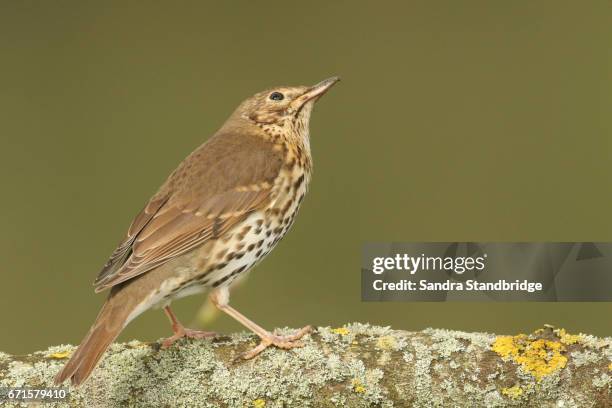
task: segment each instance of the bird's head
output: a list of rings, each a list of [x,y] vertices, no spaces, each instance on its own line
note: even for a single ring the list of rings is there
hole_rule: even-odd
[[[238,108],[235,113],[241,117],[259,125],[275,127],[307,126],[313,106],[316,101],[340,79],[337,77],[332,77],[312,86],[279,87],[271,89],[258,93],[244,101]]]

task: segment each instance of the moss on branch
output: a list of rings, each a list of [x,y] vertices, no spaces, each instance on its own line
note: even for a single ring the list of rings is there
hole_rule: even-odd
[[[46,404],[44,406],[109,407],[129,406],[248,407],[454,407],[599,407],[612,406],[612,339],[583,335],[572,335],[548,326],[529,335],[508,336],[430,329],[419,332],[409,332],[357,323],[337,328],[320,328],[305,339],[305,347],[288,351],[270,348],[256,359],[245,361],[236,359],[239,354],[256,345],[257,339],[252,335],[242,333],[210,340],[183,340],[166,350],[161,350],[158,343],[133,342],[112,345],[91,377],[81,388],[72,389],[69,402]],[[24,356],[11,356],[0,352],[0,387],[50,387],[54,376],[74,350],[73,346],[62,345]]]

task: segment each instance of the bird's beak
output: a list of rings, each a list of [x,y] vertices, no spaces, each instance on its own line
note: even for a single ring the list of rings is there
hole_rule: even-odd
[[[325,93],[336,83],[341,79],[339,77],[335,76],[322,81],[315,85],[311,87],[303,94],[294,100],[292,104],[295,108],[299,109],[307,102],[314,99],[315,100],[322,96]]]

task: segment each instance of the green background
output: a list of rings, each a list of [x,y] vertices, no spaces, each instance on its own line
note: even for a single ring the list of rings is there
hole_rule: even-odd
[[[264,326],[339,325],[351,321],[366,321],[415,331],[429,326],[506,333],[531,331],[546,323],[600,335],[611,335],[612,304],[540,303],[361,303],[360,298],[360,253],[362,241],[612,241],[611,200],[612,56],[610,14],[612,7],[606,2],[273,2],[63,2],[3,1],[0,6],[0,184],[2,188],[0,250],[2,281],[0,350],[21,354],[53,344],[81,341],[105,296],[93,294],[92,281],[137,212],[175,166],[218,128],[242,99],[274,85],[311,84],[336,74],[343,79],[316,107],[311,125],[315,171],[311,190],[291,232],[240,288],[234,291],[231,304]],[[158,311],[146,313],[129,326],[120,339],[153,340],[171,333],[164,314]],[[175,303],[175,311],[185,323],[192,322],[204,296],[195,296]],[[219,316],[207,326],[223,332],[241,329],[227,316]]]

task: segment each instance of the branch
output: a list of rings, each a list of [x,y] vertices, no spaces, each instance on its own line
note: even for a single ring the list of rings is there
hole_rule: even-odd
[[[239,354],[256,345],[257,340],[253,335],[239,334],[207,340],[183,340],[166,350],[161,350],[158,343],[133,342],[112,345],[90,379],[79,389],[70,388],[70,401],[57,406],[113,407],[119,406],[298,407],[424,407],[441,406],[480,407],[545,407],[549,406],[580,407],[597,407],[612,406],[612,338],[598,338],[588,335],[571,335],[549,326],[530,335],[507,336],[429,329],[419,332],[408,332],[356,323],[337,329],[321,328],[305,339],[305,347],[288,351],[270,348],[252,361],[235,360]],[[23,357],[0,353],[0,387],[52,387],[52,379],[74,349],[70,346],[56,346]]]

